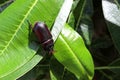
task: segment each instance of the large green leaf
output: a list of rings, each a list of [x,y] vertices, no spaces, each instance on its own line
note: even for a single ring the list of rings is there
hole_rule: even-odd
[[[65,0],[63,5],[62,6],[60,11],[56,19],[52,29],[51,32],[51,34],[53,35],[53,39],[55,42],[58,37],[61,31],[64,26],[64,25],[66,22],[68,18],[69,14],[70,13],[73,2],[73,0]]]
[[[51,80],[63,80],[64,74],[64,66],[59,63],[53,56],[50,61],[50,70],[51,68],[50,72],[51,76]]]
[[[75,32],[72,28],[69,27],[71,26],[65,25],[64,29],[62,30],[61,34],[57,40],[55,46],[55,51],[54,55],[58,61],[62,64],[70,71],[75,74],[78,79],[81,80],[92,80],[93,74],[94,76],[94,67],[92,58],[89,52],[86,48],[84,43],[83,40],[79,34]]]
[[[50,63],[50,70],[51,68],[50,72],[51,76],[51,80],[78,80],[73,73],[72,73],[66,69],[66,67],[61,64],[60,65],[60,61],[59,63],[54,57],[52,57]],[[74,66],[74,65],[73,64],[73,66]]]
[[[79,32],[84,39],[85,43],[88,45],[92,44],[91,43],[92,36],[93,30],[93,24],[91,18],[93,13],[93,9],[92,0],[76,0],[73,5],[73,9],[72,9],[70,17],[68,21],[68,24],[73,27],[78,31],[76,32]]]
[[[29,40],[30,36],[29,35],[29,26],[27,22],[28,19],[33,25],[35,22],[36,21],[41,21],[46,22],[46,23],[49,27],[53,24],[54,20],[56,17],[61,5],[62,5],[63,1],[64,0],[17,0],[4,11],[0,14],[0,26],[1,24],[0,31],[0,80],[13,80],[24,74],[29,70],[35,66],[42,58],[43,57],[39,55],[35,55],[36,52],[39,46],[34,43],[34,42]],[[27,65],[29,64],[30,66]]]
[[[120,2],[119,4],[118,0],[102,0],[102,2],[103,12],[107,23],[108,27],[110,33],[114,43],[119,52],[120,52],[120,11],[119,6],[120,8]]]

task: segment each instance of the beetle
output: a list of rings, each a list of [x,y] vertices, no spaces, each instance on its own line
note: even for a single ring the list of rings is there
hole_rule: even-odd
[[[52,36],[49,29],[48,29],[47,25],[43,22],[37,22],[33,25],[35,26],[33,28],[32,26],[28,20],[28,24],[29,23],[32,30],[34,32],[38,39],[40,44],[41,44],[44,50],[49,52],[50,54],[53,53],[54,42],[52,38]]]

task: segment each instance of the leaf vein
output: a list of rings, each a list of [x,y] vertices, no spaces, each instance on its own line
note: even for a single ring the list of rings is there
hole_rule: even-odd
[[[21,27],[27,17],[36,4],[37,4],[38,0],[35,0],[33,4],[29,9],[22,20],[21,21],[18,27],[13,35],[8,43],[3,50],[2,49],[1,56],[3,54],[6,49],[7,51],[7,49],[12,41],[15,37],[18,31]]]

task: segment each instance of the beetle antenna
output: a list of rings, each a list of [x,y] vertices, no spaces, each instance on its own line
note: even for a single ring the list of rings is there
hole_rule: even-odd
[[[32,25],[29,20],[27,20],[28,24],[31,29],[33,29]]]

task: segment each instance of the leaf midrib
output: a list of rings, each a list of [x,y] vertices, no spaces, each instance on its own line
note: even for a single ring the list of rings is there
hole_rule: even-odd
[[[83,66],[81,62],[76,58],[79,58],[75,56],[77,55],[75,55],[73,50],[72,49],[68,44],[66,40],[64,38],[62,34],[61,37],[64,41],[64,42],[70,51],[70,52],[74,53],[72,54],[73,56],[73,58],[74,56],[78,64],[79,63],[81,65],[82,71],[80,71],[84,74],[85,74],[84,71],[87,72],[85,68]]]
[[[1,54],[1,56],[4,52],[9,46],[12,41],[16,35],[18,31],[21,27],[27,17],[36,4],[38,1],[39,0],[35,0],[35,1],[31,7],[31,9],[30,7],[26,14],[24,18],[23,18],[15,32],[8,43],[2,51]]]

